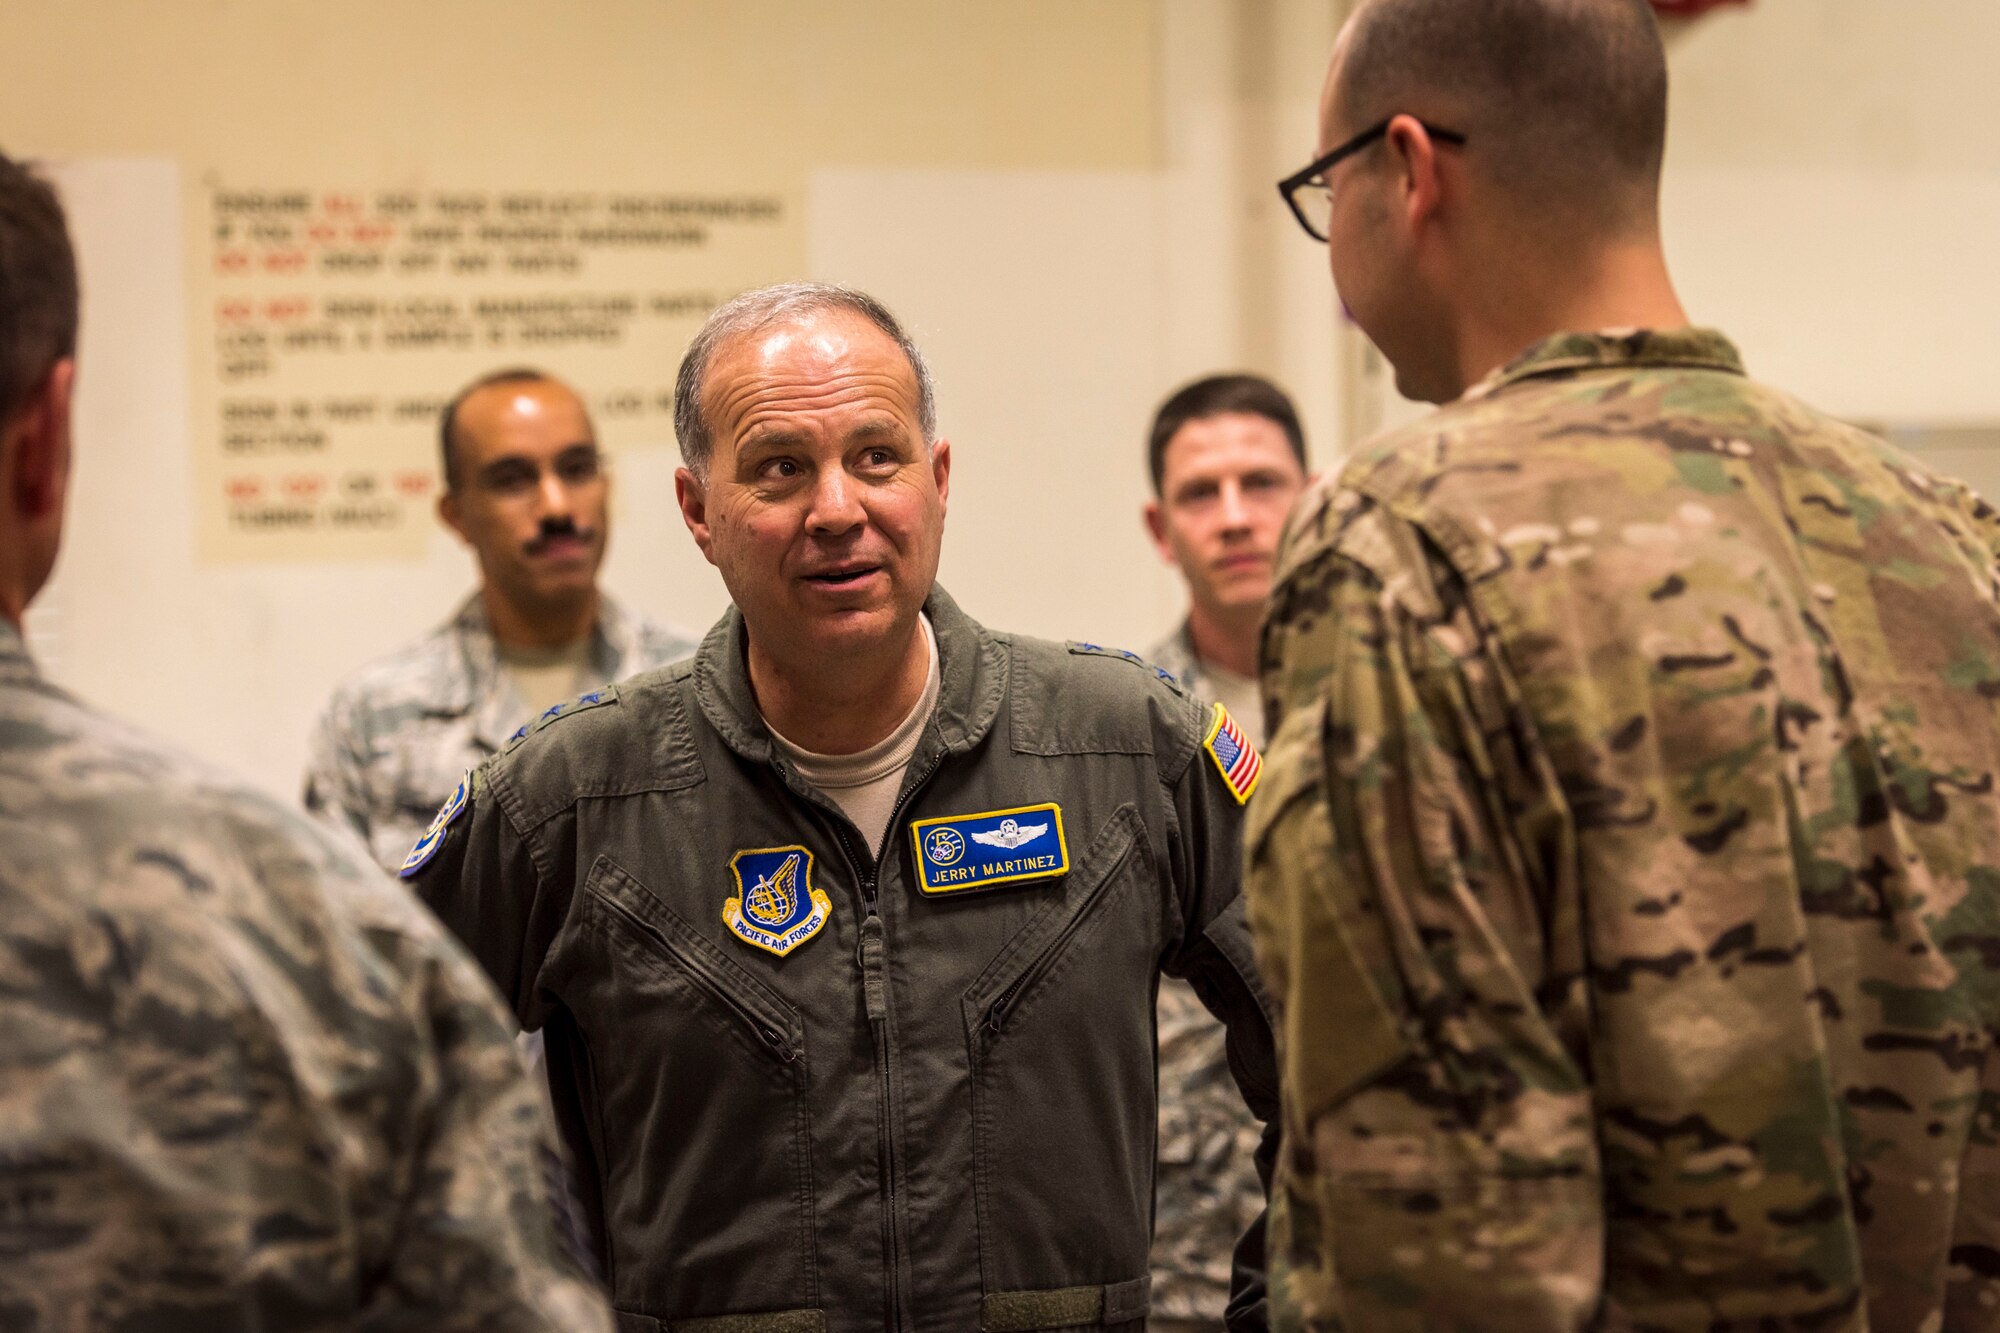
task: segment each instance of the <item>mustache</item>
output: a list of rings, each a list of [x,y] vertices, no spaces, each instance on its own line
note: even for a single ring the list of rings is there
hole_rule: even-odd
[[[529,555],[537,555],[544,551],[552,540],[563,539],[592,540],[596,535],[593,529],[579,527],[573,519],[566,517],[542,519],[537,534],[524,547]]]

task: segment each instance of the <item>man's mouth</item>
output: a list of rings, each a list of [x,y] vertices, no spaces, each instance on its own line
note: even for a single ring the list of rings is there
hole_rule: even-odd
[[[834,589],[851,586],[879,570],[881,566],[870,564],[860,564],[815,572],[803,576],[806,582],[822,587]]]

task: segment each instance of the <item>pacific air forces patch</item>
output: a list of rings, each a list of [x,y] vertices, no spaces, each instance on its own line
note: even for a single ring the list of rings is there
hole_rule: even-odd
[[[917,855],[920,892],[928,896],[976,890],[1006,883],[1057,876],[1068,872],[1069,862],[1061,809],[1058,803],[1049,802],[1025,807],[914,821],[910,827]]]
[[[1261,777],[1261,755],[1224,706],[1218,703],[1214,705],[1210,724],[1204,742],[1204,748],[1213,761],[1225,784],[1240,804],[1247,802]]]
[[[410,878],[423,868],[434,856],[443,842],[449,826],[465,810],[473,785],[473,771],[467,770],[452,793],[407,856],[399,871],[399,878]]]
[[[745,942],[782,957],[817,934],[831,915],[830,897],[811,883],[812,853],[801,845],[738,851],[729,862],[737,893],[725,901],[721,915],[732,933]]]

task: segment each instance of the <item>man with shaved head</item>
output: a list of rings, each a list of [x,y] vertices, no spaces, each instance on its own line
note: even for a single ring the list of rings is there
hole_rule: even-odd
[[[1271,1216],[1273,1326],[1316,1329],[1938,1330],[2000,1327],[2000,792],[2000,521],[1967,488],[1747,377],[1728,339],[1687,323],[1662,261],[1657,212],[1667,68],[1642,0],[1362,0],[1337,42],[1321,106],[1318,159],[1281,186],[1302,225],[1327,248],[1338,293],[1412,393],[1441,410],[1362,448],[1339,474],[1308,490],[1281,555],[1260,661],[1272,743],[1246,835],[1252,928],[1281,1010],[1284,1139]]]

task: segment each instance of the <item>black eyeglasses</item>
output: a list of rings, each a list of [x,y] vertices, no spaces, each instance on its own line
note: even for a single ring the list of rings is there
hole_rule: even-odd
[[[1280,182],[1277,188],[1300,225],[1316,240],[1324,243],[1329,240],[1331,196],[1324,177],[1335,165],[1384,137],[1395,118],[1390,117],[1357,134],[1293,175]],[[1435,141],[1461,146],[1466,143],[1466,135],[1419,120],[1418,122]]]

